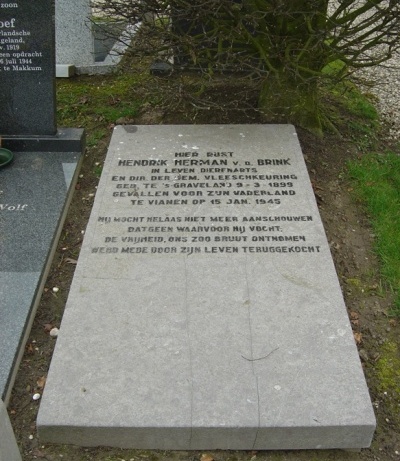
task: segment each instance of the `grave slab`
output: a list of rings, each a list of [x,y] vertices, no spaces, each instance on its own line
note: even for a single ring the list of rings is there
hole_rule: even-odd
[[[0,393],[5,402],[8,401],[25,343],[33,318],[52,256],[71,195],[81,157],[81,152],[14,152],[14,163],[0,171],[0,339]]]
[[[15,438],[13,431],[6,408],[2,400],[0,400],[0,461],[22,461],[22,460]]]
[[[356,448],[369,447],[375,428],[375,418],[333,262],[294,127],[289,125],[119,126],[115,128],[77,266],[40,407],[37,424],[41,441],[89,446],[103,445],[147,449],[240,449],[247,450]]]

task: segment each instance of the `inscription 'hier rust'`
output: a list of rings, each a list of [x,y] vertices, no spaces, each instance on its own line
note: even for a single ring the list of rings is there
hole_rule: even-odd
[[[112,200],[116,215],[98,216],[98,225],[104,227],[104,235],[101,242],[96,242],[91,249],[93,255],[122,254],[206,254],[210,255],[223,253],[238,254],[261,253],[294,255],[319,253],[322,249],[309,233],[307,223],[313,222],[313,215],[280,214],[281,205],[290,204],[295,200],[298,188],[298,178],[290,157],[276,158],[257,158],[251,161],[243,159],[232,150],[211,152],[199,149],[195,151],[162,153],[156,158],[149,152],[147,158],[131,159],[118,158],[115,163],[114,174],[110,176],[106,200]],[[292,230],[292,223],[304,223],[301,229]]]

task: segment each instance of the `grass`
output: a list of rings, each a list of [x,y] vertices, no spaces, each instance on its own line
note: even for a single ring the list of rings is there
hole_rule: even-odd
[[[135,88],[141,77],[137,74],[127,72],[104,76],[82,76],[78,78],[57,81],[57,117],[59,126],[67,126],[84,127],[88,133],[88,146],[95,143],[106,134],[108,125],[116,122],[120,118],[132,118],[136,116],[143,102],[135,95]]]
[[[346,80],[335,86],[327,86],[327,101],[333,102],[329,109],[329,117],[353,142],[357,147],[361,155],[359,159],[348,163],[348,173],[353,183],[353,187],[358,199],[362,201],[368,211],[375,238],[375,250],[380,259],[381,266],[380,270],[384,284],[392,290],[395,296],[395,302],[390,314],[400,318],[400,156],[394,152],[378,153],[373,153],[379,138],[380,120],[372,96],[363,94],[352,82]]]
[[[381,261],[381,273],[387,283],[395,293],[395,303],[392,314],[400,317],[400,156],[391,152],[383,154],[372,153],[361,156],[359,160],[350,162],[347,168],[353,181],[356,194],[365,204],[369,214],[375,236],[375,249]]]
[[[84,165],[82,166],[81,173],[92,186],[93,190],[101,174],[104,160],[102,147],[108,143],[112,128],[120,119],[131,120],[137,116],[148,97],[140,92],[138,88],[146,75],[137,72],[127,67],[109,75],[95,75],[91,76],[83,75],[68,79],[57,79],[57,124],[61,127],[76,127],[85,129],[87,147]]]

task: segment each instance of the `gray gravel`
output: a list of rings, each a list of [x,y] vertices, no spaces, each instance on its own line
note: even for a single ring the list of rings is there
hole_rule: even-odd
[[[371,93],[377,97],[377,107],[381,115],[382,121],[387,122],[388,130],[386,138],[400,140],[400,51],[399,49],[390,60],[377,67],[367,68],[359,70],[355,73],[355,77],[361,79],[366,82],[362,89],[366,92]],[[353,10],[365,4],[367,0],[353,0],[349,5],[349,10]],[[329,5],[329,12],[332,14],[341,3],[342,0],[330,0]],[[381,44],[377,49],[369,51],[372,55],[376,53],[380,54],[385,51],[384,45]],[[356,20],[365,19],[371,12],[361,16]]]
[[[378,102],[377,106],[383,121],[387,122],[389,129],[387,133],[387,138],[393,140],[393,139],[400,140],[400,53],[397,53],[394,57],[379,67],[368,68],[356,73],[356,76],[365,80],[366,85],[364,85],[363,90],[373,94],[377,97]]]

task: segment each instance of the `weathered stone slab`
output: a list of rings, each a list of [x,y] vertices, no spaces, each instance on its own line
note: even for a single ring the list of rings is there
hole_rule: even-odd
[[[54,31],[54,0],[37,0],[29,2],[18,0],[11,2],[3,2],[0,11],[0,37],[3,41],[0,45],[0,108],[0,135],[54,135],[56,131],[55,104],[55,54]]]
[[[287,125],[229,125],[221,126],[117,126],[112,139],[65,312],[37,422],[41,441],[93,446],[100,445],[154,449],[286,449],[357,448],[369,446],[375,427],[375,418],[328,245],[294,128]]]
[[[15,152],[14,163],[0,172],[0,349],[0,395],[7,402],[24,346],[41,292],[54,246],[56,244],[75,179],[81,155],[81,152]]]
[[[1,399],[0,401],[0,461],[22,461],[22,460],[15,438],[9,418],[6,408]]]
[[[113,71],[122,58],[136,31],[138,26],[129,26],[122,21],[116,21],[109,18],[102,19],[96,16],[96,11],[92,14],[91,2],[87,0],[56,0],[56,15],[55,19],[56,31],[56,77],[69,77],[75,73],[80,74],[106,74]]]
[[[72,64],[77,67],[80,66],[94,65],[95,60],[94,39],[91,20],[92,11],[88,0],[56,0],[55,5],[56,17],[55,15],[56,25],[56,60],[58,64]]]

